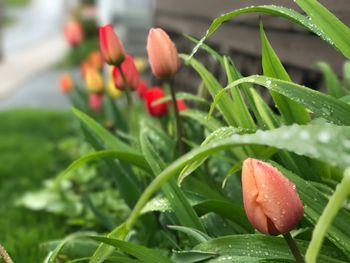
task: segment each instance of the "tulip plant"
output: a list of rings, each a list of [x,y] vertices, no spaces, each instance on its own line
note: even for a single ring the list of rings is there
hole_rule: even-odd
[[[61,189],[61,196],[66,194],[61,186],[68,181],[74,183],[75,171],[98,159],[105,169],[98,170],[96,181],[104,181],[101,193],[106,197],[109,190],[117,194],[108,213],[100,206],[89,205],[98,227],[81,227],[80,231],[68,236],[51,249],[45,262],[145,262],[149,263],[162,262],[350,262],[350,208],[348,199],[350,192],[350,114],[349,86],[344,89],[342,85],[329,86],[326,93],[300,85],[292,81],[275,52],[260,22],[260,30],[262,74],[244,77],[235,66],[233,57],[220,54],[205,43],[221,24],[237,16],[252,13],[270,14],[287,20],[312,32],[350,60],[350,29],[316,0],[294,0],[306,14],[280,6],[271,5],[251,6],[226,13],[215,19],[201,40],[188,37],[196,45],[191,54],[179,54],[173,42],[164,30],[158,28],[150,29],[147,46],[150,69],[160,85],[149,88],[136,66],[135,59],[127,52],[113,27],[109,25],[100,27],[100,51],[106,66],[91,57],[82,70],[86,91],[66,75],[61,78],[61,89],[72,99],[74,113],[80,121],[85,139],[94,150],[83,155],[54,180],[50,187]],[[180,67],[192,67],[202,80],[198,94],[179,92],[176,79]],[[220,64],[228,79],[222,84],[195,56],[199,48],[209,53]],[[269,105],[257,91],[255,86],[261,86],[269,92],[276,107]],[[123,204],[126,208],[122,214],[112,210]],[[349,79],[350,71],[347,63],[345,80]],[[204,88],[210,96],[202,96]]]

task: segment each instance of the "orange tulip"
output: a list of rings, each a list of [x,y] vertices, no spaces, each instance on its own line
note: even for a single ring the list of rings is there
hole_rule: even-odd
[[[94,68],[98,70],[100,70],[102,68],[103,64],[103,60],[100,52],[98,51],[92,51],[89,55],[88,63]]]
[[[73,88],[73,81],[70,75],[68,74],[64,74],[60,77],[59,82],[60,88],[62,93],[69,93]]]
[[[165,31],[159,28],[152,28],[149,32],[147,43],[147,47],[148,57],[152,72],[155,77],[160,78],[165,78],[169,77],[173,75],[178,71],[180,64],[176,47],[168,35]]]
[[[120,39],[115,32],[112,25],[108,24],[109,25],[101,26],[99,29],[99,35],[100,49],[105,62],[111,65],[118,65],[124,60],[125,56],[125,51],[122,43]]]
[[[270,164],[251,158],[249,158],[243,161],[242,174],[242,186],[244,207],[250,223],[258,230],[263,233],[272,235],[285,234],[295,227],[303,215],[304,208],[297,192],[294,184],[289,181],[281,172]]]
[[[86,69],[85,78],[86,86],[89,92],[98,93],[103,91],[104,85],[102,77],[100,73],[94,69],[92,68],[88,68]]]
[[[79,22],[75,20],[70,20],[72,21],[67,22],[64,28],[64,32],[67,42],[72,46],[77,46],[82,42],[84,38],[84,34],[81,26]]]

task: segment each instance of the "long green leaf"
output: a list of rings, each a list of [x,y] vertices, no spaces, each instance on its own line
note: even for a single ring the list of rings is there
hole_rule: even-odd
[[[193,59],[189,61],[190,65],[194,68],[201,77],[212,97],[214,98],[223,88],[213,75],[213,74],[208,71],[200,62],[194,59]],[[218,107],[227,123],[231,126],[237,126],[237,122],[235,114],[231,106],[233,104],[233,100],[227,94],[225,95],[224,95],[223,99],[218,106]],[[188,56],[187,55],[181,54],[180,56],[182,59],[187,60]]]
[[[304,106],[313,112],[316,116],[324,118],[331,122],[342,125],[350,125],[350,105],[347,104],[335,98],[312,89],[290,82],[262,76],[255,75],[249,77],[243,78],[232,83],[223,90],[215,98],[211,108],[211,112],[222,95],[226,94],[226,91],[243,83],[251,83],[259,85],[285,96],[294,101]]]
[[[115,249],[114,247],[104,243],[101,243],[91,258],[89,262],[90,263],[101,263],[105,261],[108,257]],[[125,222],[117,227],[111,232],[107,235],[107,238],[110,238],[122,240],[124,239],[128,232],[128,230],[125,224]]]
[[[265,145],[294,152],[299,155],[303,155],[324,161],[335,166],[346,167],[350,166],[350,127],[337,126],[333,124],[326,124],[322,122],[301,126],[295,125],[282,127],[277,129],[266,131],[258,131],[257,133],[249,135],[234,135],[230,138],[219,141],[197,148],[186,154],[168,166],[145,190],[134,208],[127,221],[127,228],[131,228],[135,223],[143,207],[157,189],[173,176],[174,176],[186,165],[195,161],[199,160],[220,150],[226,149],[247,144],[256,144]],[[328,149],[337,149],[336,155]],[[304,203],[308,205],[309,201]],[[338,228],[335,224],[334,228]]]
[[[262,49],[262,65],[263,71],[265,76],[279,79],[287,81],[291,81],[290,77],[284,68],[281,62],[276,54],[267,38],[263,28],[262,22],[260,20],[260,33]],[[284,120],[287,125],[295,123],[300,124],[305,124],[309,122],[310,118],[308,113],[305,107],[278,93],[271,90],[271,95],[274,101]]]
[[[260,260],[268,260],[274,259],[281,260],[282,263],[290,260],[294,263],[294,259],[287,245],[283,238],[263,235],[232,235],[234,236],[229,236],[217,238],[198,245],[192,249],[196,251],[211,252],[215,252],[218,256],[211,260],[205,261],[209,263],[220,262],[239,262],[243,263],[250,262],[260,262]],[[319,262],[329,263],[334,262],[346,262],[332,258],[341,256],[331,248],[325,247],[322,252],[323,252]],[[308,242],[301,240],[295,240],[303,255],[307,247]]]
[[[207,115],[205,112],[193,109],[186,109],[188,110],[181,111],[179,115],[184,116],[192,119],[196,121],[205,127],[211,132],[212,132],[218,129],[223,126],[221,122],[218,120],[214,118],[213,118],[209,120],[207,119]]]
[[[93,119],[84,113],[78,110],[73,108],[73,113],[93,131],[106,145],[108,147],[115,150],[129,152],[133,153],[137,156],[138,152],[125,143],[114,136],[107,130],[104,128]],[[142,158],[142,156],[139,157]]]
[[[337,76],[330,66],[326,63],[324,62],[320,62],[316,64],[318,68],[322,71],[326,84],[328,94],[336,98],[339,98],[345,95],[341,84]]]
[[[172,263],[172,261],[166,257],[162,255],[159,251],[152,249],[139,245],[133,243],[111,238],[97,236],[93,236],[92,239],[99,241],[112,246],[119,249],[125,253],[126,253],[139,259],[146,263],[153,263],[157,262]]]
[[[350,29],[326,8],[322,4],[315,0],[294,0],[306,13],[309,16],[312,23],[322,30],[326,36],[328,42],[335,46],[346,57],[350,60]]]
[[[64,171],[62,175],[57,178],[57,180],[61,180],[67,177],[74,170],[80,167],[93,160],[96,160],[102,158],[116,158],[120,160],[125,161],[138,167],[148,172],[151,172],[151,169],[148,164],[145,160],[144,158],[140,158],[140,156],[129,152],[116,151],[112,151],[107,150],[103,151],[99,151],[88,154],[76,160]]]
[[[175,180],[171,179],[167,184],[163,185],[163,191],[166,196],[170,202],[171,206],[174,210],[176,216],[179,222],[184,226],[191,227],[203,232],[205,231],[198,217],[181,190],[177,185]],[[147,160],[155,176],[159,174],[167,166],[157,153],[149,140],[148,136],[151,131],[146,125],[141,125],[140,138],[141,148],[146,160]]]
[[[305,28],[318,35],[327,42],[332,45],[335,45],[329,38],[316,24],[311,21],[306,17],[295,11],[291,9],[279,6],[271,5],[263,5],[259,6],[253,6],[235,10],[231,12],[222,15],[214,20],[207,31],[205,35],[195,47],[193,50],[191,55],[189,59],[193,57],[193,56],[204,42],[207,39],[219,28],[221,24],[237,16],[242,14],[253,13],[264,13],[284,18]]]

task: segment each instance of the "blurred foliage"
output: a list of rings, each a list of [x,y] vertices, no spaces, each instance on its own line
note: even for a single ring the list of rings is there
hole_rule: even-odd
[[[44,212],[34,212],[15,205],[16,198],[25,191],[42,188],[42,181],[50,177],[68,165],[71,160],[63,150],[59,149],[57,141],[69,137],[75,133],[74,121],[68,113],[26,109],[5,111],[0,113],[1,122],[0,127],[0,209],[0,241],[6,248],[16,262],[41,262],[45,254],[39,250],[39,243],[50,239],[63,237],[69,229],[61,223],[61,218]]]
[[[27,5],[30,1],[31,0],[5,0],[5,5],[16,7]]]

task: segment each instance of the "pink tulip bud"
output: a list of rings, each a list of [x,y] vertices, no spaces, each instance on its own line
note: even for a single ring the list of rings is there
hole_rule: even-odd
[[[289,181],[281,172],[270,164],[251,158],[249,158],[243,161],[242,174],[242,186],[244,207],[250,223],[258,230],[263,233],[272,235],[285,234],[295,227],[303,215],[304,208],[297,192],[294,184]]]
[[[166,78],[173,75],[178,71],[180,64],[176,47],[168,35],[165,31],[159,28],[152,28],[149,32],[147,43],[147,49],[149,61],[153,75],[158,78]]]
[[[125,56],[125,51],[122,43],[120,39],[115,32],[112,25],[108,24],[109,25],[101,26],[99,29],[99,35],[100,49],[105,62],[111,65],[118,65],[124,60]]]
[[[70,20],[72,21],[67,22],[64,28],[64,34],[68,43],[72,46],[77,46],[82,42],[84,38],[84,34],[81,26],[79,22],[75,20]]]
[[[91,93],[89,96],[89,105],[91,110],[96,112],[100,111],[102,106],[103,100],[103,94],[99,93]]]

